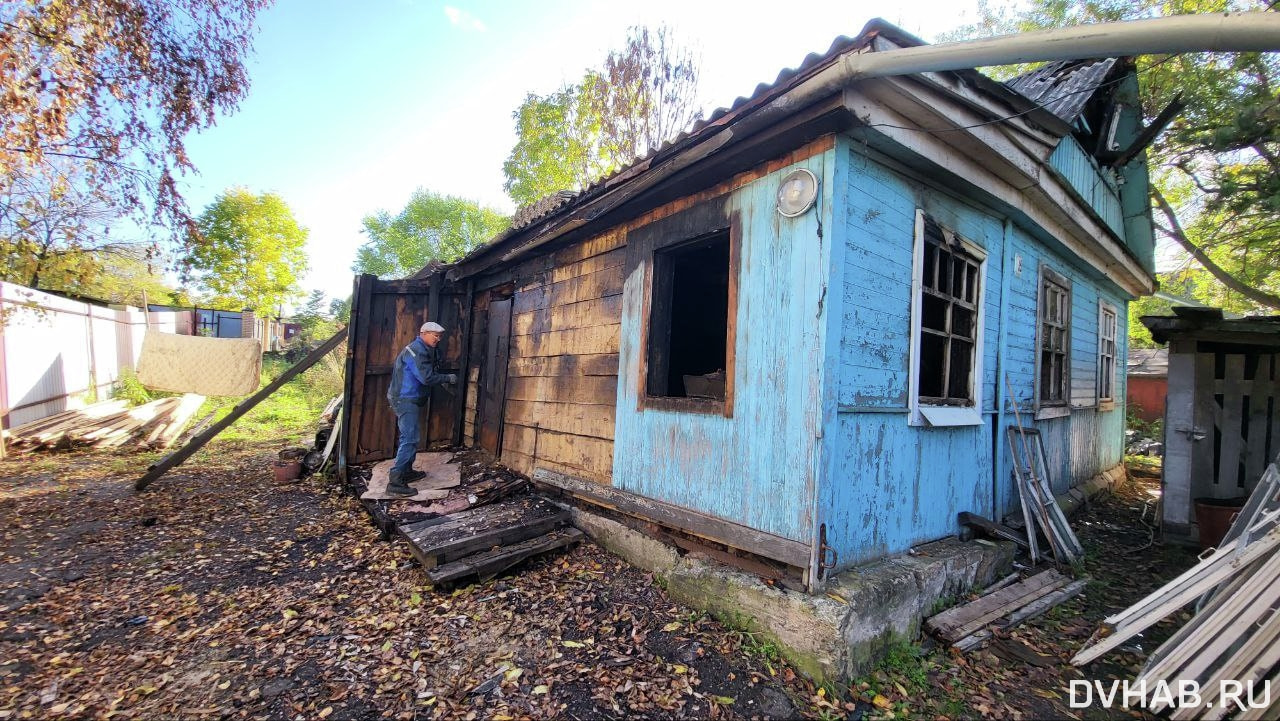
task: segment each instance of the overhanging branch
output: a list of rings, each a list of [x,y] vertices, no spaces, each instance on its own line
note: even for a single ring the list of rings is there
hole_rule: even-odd
[[[1170,237],[1182,247],[1198,262],[1218,280],[1229,288],[1241,294],[1255,302],[1273,309],[1280,310],[1280,297],[1245,284],[1221,267],[1189,239],[1177,218],[1174,210],[1158,188],[1153,186],[1151,190],[1152,196],[1168,223],[1167,231]]]

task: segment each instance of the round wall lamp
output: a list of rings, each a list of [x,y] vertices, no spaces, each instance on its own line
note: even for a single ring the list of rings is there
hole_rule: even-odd
[[[796,217],[808,211],[814,204],[817,196],[818,186],[818,181],[814,173],[806,169],[796,169],[783,178],[777,194],[777,212],[785,217]]]

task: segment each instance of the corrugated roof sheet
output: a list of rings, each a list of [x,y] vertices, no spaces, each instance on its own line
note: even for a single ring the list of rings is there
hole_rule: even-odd
[[[1168,377],[1168,349],[1130,349],[1127,364],[1127,374],[1133,376]]]
[[[1094,93],[1105,81],[1117,61],[1114,57],[1102,60],[1062,61],[1051,62],[1037,69],[1008,81],[1007,85],[1036,102],[1068,123],[1073,123],[1083,111],[1085,106]]]

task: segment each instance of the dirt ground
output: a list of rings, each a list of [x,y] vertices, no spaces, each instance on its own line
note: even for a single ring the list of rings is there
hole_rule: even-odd
[[[1084,596],[1002,640],[1034,650],[1031,661],[998,649],[962,656],[941,649],[896,651],[879,671],[848,687],[817,687],[791,670],[770,643],[672,602],[654,580],[587,542],[568,554],[545,557],[497,579],[448,592],[434,592],[402,542],[382,543],[363,508],[321,478],[280,486],[267,480],[275,448],[228,443],[200,455],[139,495],[131,490],[136,471],[128,456],[76,453],[5,460],[0,470],[0,718],[510,719],[521,718],[1026,718],[1090,716],[1065,707],[1066,678],[1083,677],[1064,663],[1103,617],[1188,565],[1191,554],[1158,546],[1125,555],[1148,540],[1134,506],[1141,488],[1091,510],[1078,525],[1089,551],[1088,572],[1097,580]],[[1139,656],[1124,653],[1087,672],[1089,679],[1130,673]]]

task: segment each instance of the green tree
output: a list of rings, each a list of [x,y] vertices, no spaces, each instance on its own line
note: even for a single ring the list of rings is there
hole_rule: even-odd
[[[300,326],[296,342],[307,345],[313,342],[326,340],[337,331],[338,324],[325,312],[328,307],[326,293],[322,290],[316,289],[311,292],[302,308],[290,319]]]
[[[518,138],[504,166],[506,191],[518,206],[526,206],[559,190],[579,190],[677,135],[700,117],[698,94],[699,65],[692,52],[676,43],[669,28],[632,27],[623,50],[611,51],[600,69],[587,69],[581,81],[546,95],[530,93],[513,113]]]
[[[331,300],[329,308],[329,314],[337,321],[345,324],[350,322],[351,302],[351,297],[349,296],[344,299],[340,299],[336,298]]]
[[[369,239],[358,248],[353,270],[359,273],[370,273],[383,278],[398,278],[412,275],[431,261],[452,262],[504,230],[509,224],[507,217],[498,211],[483,207],[473,201],[418,188],[403,209],[396,214],[383,210],[363,218],[364,232]]]
[[[182,259],[184,277],[192,280],[207,296],[206,302],[227,309],[249,308],[261,313],[273,313],[278,307],[302,295],[297,280],[308,268],[303,248],[309,231],[299,225],[285,201],[274,193],[255,194],[243,188],[233,188],[222,193],[203,212],[196,221],[197,231],[203,238],[202,242],[192,244]]]
[[[0,3],[0,170],[0,197],[7,196],[9,186],[46,175],[47,165],[57,160],[78,165],[86,176],[81,187],[95,191],[116,211],[154,220],[186,242],[191,221],[174,176],[193,169],[184,142],[190,131],[211,127],[219,116],[233,111],[249,89],[244,60],[251,49],[257,16],[271,0],[135,0],[103,3],[97,0],[27,0]]]
[[[1273,53],[1195,53],[1182,55],[1141,57],[1137,62],[1145,116],[1150,120],[1177,97],[1186,107],[1148,151],[1154,172],[1152,193],[1157,227],[1217,282],[1192,284],[1198,301],[1235,304],[1251,308],[1280,309],[1280,158],[1280,55]],[[1193,13],[1213,13],[1231,10],[1270,10],[1274,4],[1268,0],[1038,0],[1029,6],[984,3],[980,21],[948,36],[954,38],[1040,29],[1085,23]]]

